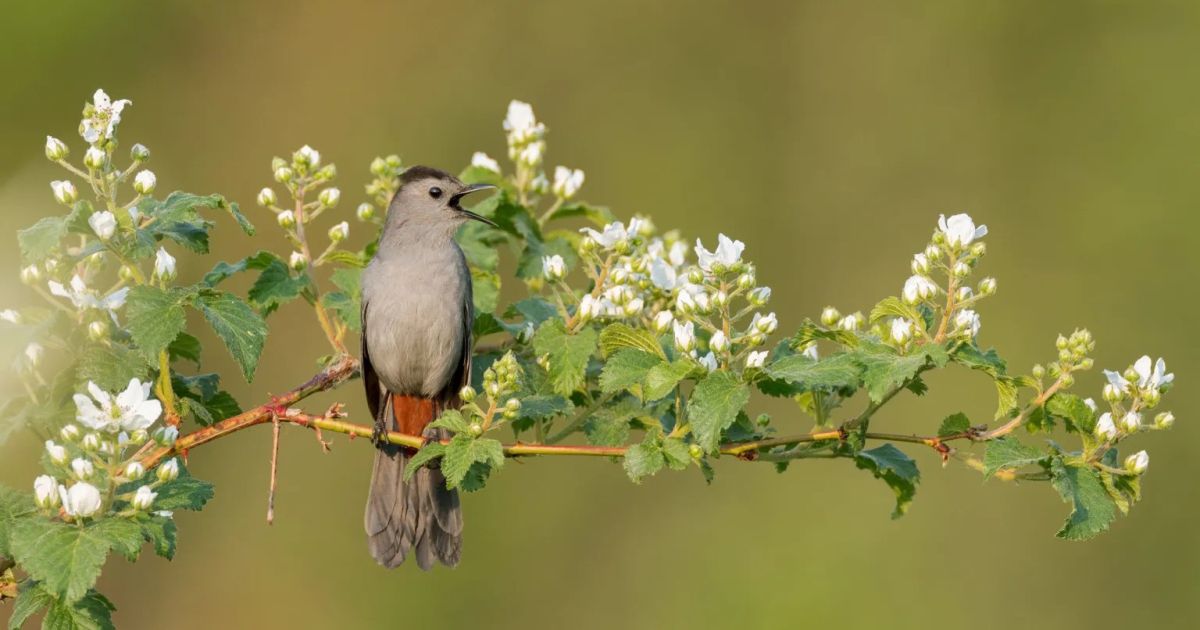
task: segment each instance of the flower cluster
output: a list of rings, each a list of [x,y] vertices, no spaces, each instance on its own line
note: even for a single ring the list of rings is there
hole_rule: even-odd
[[[365,187],[365,191],[370,200],[359,204],[356,209],[356,218],[360,221],[381,226],[389,204],[400,184],[400,177],[405,169],[399,155],[392,154],[385,157],[374,157],[369,166],[369,170],[373,178]]]
[[[548,179],[543,166],[546,149],[545,137],[546,133],[545,125],[537,120],[531,105],[514,99],[510,103],[502,126],[506,134],[509,159],[514,163],[516,170],[512,182],[522,203],[530,206],[538,197],[551,193],[555,199],[555,208],[563,202],[576,196],[586,177],[582,170],[559,166],[555,167],[553,183]],[[472,166],[499,174],[501,170],[499,164],[485,153],[477,152],[472,156]]]
[[[1103,389],[1103,399],[1109,404],[1109,410],[1101,413],[1095,424],[1095,435],[1102,443],[1100,448],[1106,449],[1141,431],[1170,429],[1176,420],[1171,411],[1158,412],[1151,422],[1146,422],[1148,413],[1161,403],[1162,395],[1170,389],[1174,380],[1174,374],[1166,372],[1165,362],[1161,357],[1155,361],[1148,356],[1142,356],[1122,373],[1110,370],[1103,370],[1107,381]],[[1143,450],[1125,459],[1125,468],[1134,474],[1141,474],[1148,468],[1149,455]],[[1095,410],[1097,404],[1089,399],[1089,406]]]
[[[322,165],[320,152],[307,145],[293,152],[290,161],[277,157],[273,159],[272,166],[275,180],[286,188],[293,201],[288,209],[281,207],[276,192],[270,187],[264,187],[257,196],[257,204],[274,212],[277,222],[294,248],[288,259],[288,264],[295,272],[322,265],[338,250],[340,244],[349,236],[349,222],[342,221],[329,228],[327,235],[330,243],[321,254],[314,256],[310,250],[305,230],[308,224],[318,218],[324,211],[336,207],[340,201],[341,190],[329,184],[336,178],[337,170],[333,163]],[[372,163],[372,172],[382,179],[394,170],[387,162],[377,159],[379,167]],[[360,220],[371,221],[375,216],[374,207],[367,203],[367,208],[360,207],[358,212]]]
[[[45,513],[70,522],[110,514],[125,515],[150,511],[160,486],[179,477],[179,463],[174,458],[156,467],[152,479],[147,479],[147,471],[139,459],[140,451],[129,455],[129,449],[140,448],[151,440],[162,446],[172,446],[179,433],[174,427],[160,427],[151,433],[150,429],[162,414],[162,404],[150,396],[151,385],[134,378],[123,392],[113,395],[90,382],[87,387],[90,395],[75,394],[76,424],[66,424],[58,431],[61,443],[49,439],[45,443],[47,473],[37,477],[34,483],[34,502]],[[169,512],[159,512],[160,516],[170,516]]]
[[[499,422],[516,419],[522,405],[518,398],[513,397],[520,387],[522,369],[511,351],[490,365],[484,372],[482,385],[484,397],[480,399],[477,391],[469,385],[463,387],[458,395],[463,404],[461,410],[468,419],[468,431],[474,437],[478,437]]]

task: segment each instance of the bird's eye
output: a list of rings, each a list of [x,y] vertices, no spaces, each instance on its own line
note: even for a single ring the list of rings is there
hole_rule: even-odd
[[[443,192],[441,188],[437,187],[432,187],[429,191],[430,196],[435,199],[440,198]]]

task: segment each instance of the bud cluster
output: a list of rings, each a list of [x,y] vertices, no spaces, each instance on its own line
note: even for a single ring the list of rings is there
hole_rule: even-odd
[[[291,198],[287,209],[281,206],[278,195],[272,187],[264,187],[258,194],[256,200],[259,205],[275,213],[276,220],[295,249],[289,257],[289,267],[296,271],[303,271],[311,265],[320,267],[349,235],[349,224],[345,220],[331,227],[327,233],[330,243],[326,250],[314,259],[309,252],[305,227],[324,212],[337,206],[340,202],[340,189],[329,184],[336,178],[337,170],[333,163],[323,164],[320,153],[308,145],[304,145],[293,153],[290,161],[276,156],[271,163],[275,180],[286,188]],[[374,216],[373,211],[363,211],[360,207],[358,215],[366,214],[368,219]],[[386,162],[377,159],[386,169]]]
[[[1104,369],[1107,382],[1103,389],[1103,398],[1111,408],[1098,417],[1095,428],[1095,435],[1102,443],[1100,447],[1104,449],[1137,432],[1148,430],[1163,430],[1171,428],[1176,420],[1171,411],[1159,412],[1151,418],[1148,413],[1159,405],[1163,394],[1173,386],[1174,374],[1166,372],[1165,361],[1161,358],[1154,362],[1149,356],[1143,356],[1121,373]],[[1143,473],[1148,465],[1148,455],[1143,451],[1128,458],[1125,463],[1126,469],[1135,474]]]
[[[545,125],[537,120],[531,105],[522,101],[512,100],[509,105],[503,125],[506,136],[509,158],[517,167],[512,181],[522,203],[529,204],[532,199],[550,192],[551,185],[543,169],[543,164],[546,145],[544,140],[546,132]],[[575,190],[582,184],[582,172],[580,172]]]
[[[496,361],[484,372],[482,385],[484,398],[480,401],[478,392],[469,385],[463,387],[458,394],[463,403],[461,411],[467,416],[472,436],[477,437],[493,425],[503,420],[511,421],[518,417],[521,406],[520,400],[514,396],[519,389],[523,371],[511,350]]]

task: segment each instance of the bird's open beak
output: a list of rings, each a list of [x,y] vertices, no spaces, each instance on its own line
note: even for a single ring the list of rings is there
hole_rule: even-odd
[[[465,196],[475,192],[490,189],[495,189],[495,186],[488,184],[474,184],[466,187],[461,191],[453,196],[450,201],[450,205],[457,211],[471,219],[479,221],[493,227],[498,227],[496,223],[485,217],[461,207],[460,202]]]

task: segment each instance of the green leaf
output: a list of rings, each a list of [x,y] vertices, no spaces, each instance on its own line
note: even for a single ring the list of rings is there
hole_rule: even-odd
[[[499,253],[495,245],[489,242],[488,236],[496,233],[487,225],[477,222],[468,222],[460,230],[456,236],[456,240],[463,252],[470,266],[484,270],[493,271],[497,270],[499,259]]]
[[[19,520],[35,513],[36,509],[32,496],[27,493],[18,491],[4,486],[0,486],[0,556],[10,555],[9,544],[11,530]]]
[[[705,451],[711,453],[717,450],[721,437],[721,432],[733,424],[738,414],[749,400],[750,393],[748,386],[731,373],[723,371],[717,371],[709,374],[696,385],[688,405],[688,418],[697,441]]]
[[[191,361],[198,367],[200,363],[201,344],[197,338],[185,332],[181,332],[168,346],[168,351],[172,360],[179,359],[185,359]]]
[[[635,483],[640,483],[643,479],[656,473],[662,469],[665,463],[663,453],[654,435],[648,435],[644,442],[630,446],[626,451],[623,464],[625,470],[631,480]]]
[[[545,321],[558,315],[556,307],[547,301],[537,297],[529,297],[514,303],[506,310],[505,317],[513,317],[520,316],[527,322],[539,326]]]
[[[213,498],[215,490],[212,484],[193,477],[181,468],[180,475],[174,480],[166,483],[157,489],[158,496],[154,499],[153,506],[155,510],[174,510],[183,509],[197,511],[201,510],[207,502]]]
[[[660,399],[671,393],[683,379],[687,377],[696,369],[696,365],[688,359],[679,359],[669,363],[663,362],[651,368],[645,376],[643,398],[647,401],[652,401]]]
[[[498,302],[501,283],[499,275],[494,272],[477,269],[471,269],[473,293],[473,305],[476,312],[494,312]]]
[[[640,385],[650,369],[665,362],[659,357],[641,350],[630,348],[624,348],[611,355],[602,370],[599,381],[601,389],[604,393],[611,393],[627,389],[636,388]]]
[[[455,409],[447,409],[442,412],[440,416],[429,425],[434,428],[443,428],[455,433],[463,433],[469,431],[469,422],[459,410]]]
[[[945,418],[942,422],[936,435],[940,438],[964,433],[970,430],[971,426],[969,418],[964,413],[959,412]]]
[[[104,391],[121,391],[127,387],[131,379],[145,377],[148,370],[146,361],[136,353],[119,344],[106,345],[100,344],[91,344],[85,348],[79,359],[76,377],[81,384],[90,381],[94,382]]]
[[[954,361],[972,369],[983,371],[994,377],[1006,375],[1006,364],[999,356],[995,349],[983,351],[974,344],[960,346],[952,357]]]
[[[404,473],[404,479],[407,481],[411,479],[419,469],[438,457],[442,457],[445,453],[446,447],[439,442],[428,442],[417,451],[406,463]]]
[[[662,444],[662,453],[667,466],[673,470],[682,470],[687,468],[692,462],[688,444],[681,439],[668,437],[663,439]]]
[[[600,335],[600,348],[603,356],[609,357],[619,350],[627,348],[636,349],[664,360],[667,358],[657,339],[648,331],[644,329],[636,329],[622,323],[614,323],[604,328]]]
[[[1082,398],[1073,394],[1065,393],[1056,393],[1047,401],[1045,408],[1050,414],[1066,421],[1068,429],[1090,436],[1094,432],[1096,421],[1096,414]]]
[[[282,262],[281,258],[272,252],[264,250],[260,250],[254,254],[234,263],[219,262],[202,280],[203,284],[209,287],[213,287],[232,276],[247,270],[263,270],[276,261]]]
[[[44,260],[59,247],[61,239],[66,235],[67,229],[66,219],[62,217],[44,217],[33,225],[18,231],[18,243],[24,260],[28,263],[36,263]]]
[[[43,630],[109,630],[114,628],[110,614],[115,610],[115,606],[106,598],[94,590],[90,590],[85,596],[76,602],[70,603],[59,600],[51,603],[43,624]]]
[[[795,384],[807,391],[815,389],[830,389],[853,388],[857,386],[861,377],[862,369],[851,354],[841,353],[831,355],[818,361],[799,354],[782,357],[766,366],[765,371],[768,376]]]
[[[504,463],[504,457],[502,445],[497,440],[486,438],[473,438],[466,434],[460,433],[452,438],[446,446],[442,459],[442,471],[446,478],[448,489],[458,488],[462,484],[473,464],[477,463],[486,464],[492,468],[501,468]]]
[[[152,544],[156,554],[169,560],[174,558],[176,547],[177,529],[173,518],[149,514],[139,514],[137,517],[139,525],[141,526],[144,539]]]
[[[31,580],[23,580],[20,585],[17,599],[15,603],[7,626],[9,630],[17,630],[23,626],[27,620],[37,613],[55,603],[54,596],[45,590],[38,582]]]
[[[133,341],[144,358],[153,365],[157,365],[159,353],[167,348],[183,331],[186,325],[186,315],[182,306],[189,296],[186,292],[176,290],[168,291],[146,285],[140,285],[131,289],[128,295],[126,308],[127,326]]]
[[[312,284],[306,273],[293,276],[290,268],[281,261],[277,260],[267,265],[255,281],[247,293],[248,301],[265,316],[270,314],[280,306],[300,297],[305,289]]]
[[[998,400],[998,405],[995,417],[997,419],[1014,416],[1019,400],[1019,389],[1016,380],[1008,377],[996,377],[994,381],[997,390]]]
[[[131,562],[137,559],[144,541],[143,530],[140,524],[128,518],[118,517],[109,517],[95,522],[92,527],[97,534],[107,540],[111,548]]]
[[[886,317],[898,317],[910,320],[921,329],[925,328],[925,321],[916,308],[905,303],[896,297],[888,297],[878,303],[872,310],[869,316],[869,320],[872,324]]]
[[[534,350],[540,355],[549,355],[549,379],[554,392],[567,397],[584,382],[585,372],[589,359],[595,351],[597,343],[597,332],[591,328],[585,328],[574,334],[568,333],[563,322],[556,318],[543,323],[538,329],[533,339]]]
[[[586,419],[583,428],[589,443],[598,446],[615,446],[625,443],[628,439],[630,431],[630,421],[637,416],[644,413],[644,409],[632,399],[626,398],[616,405],[600,408]]]
[[[1071,466],[1064,464],[1060,458],[1054,458],[1051,463],[1051,483],[1065,502],[1072,505],[1072,510],[1056,536],[1069,540],[1085,540],[1091,538],[1108,529],[1116,516],[1116,507],[1095,470],[1090,467]]]
[[[111,545],[110,541],[98,531],[95,524],[82,527],[42,518],[28,518],[19,520],[11,532],[12,554],[20,566],[57,598],[73,602],[83,597],[96,582]]]
[[[556,209],[549,217],[547,221],[579,217],[583,217],[597,226],[604,226],[616,220],[616,217],[609,208],[589,205],[583,202],[566,203]]]
[[[893,390],[904,385],[909,380],[916,376],[931,359],[929,351],[923,347],[919,349],[915,353],[906,355],[898,354],[885,346],[862,347],[852,356],[864,368],[863,381],[872,402],[879,403]],[[943,350],[940,356],[945,356]]]
[[[224,342],[230,353],[240,366],[247,381],[252,381],[267,333],[267,327],[262,318],[245,302],[230,293],[206,291],[200,294],[196,301],[196,305],[217,334]]]
[[[896,505],[891,518],[899,518],[905,514],[915,494],[916,486],[920,479],[919,470],[915,462],[902,451],[889,442],[877,448],[859,451],[855,456],[856,466],[860,469],[870,470],[876,478],[883,479],[896,495]]]
[[[554,237],[543,242],[535,241],[528,241],[518,261],[516,273],[519,278],[526,279],[541,278],[543,274],[543,258],[557,255],[562,257],[568,273],[578,264],[578,255],[570,242],[560,237]]]
[[[546,396],[533,396],[521,399],[520,417],[532,419],[546,419],[569,413],[574,409],[574,405],[567,399],[561,396],[548,395]]]
[[[1002,469],[1012,469],[1041,462],[1049,456],[1036,448],[1025,445],[1013,438],[1005,436],[987,442],[983,461],[985,477],[990,477]]]

